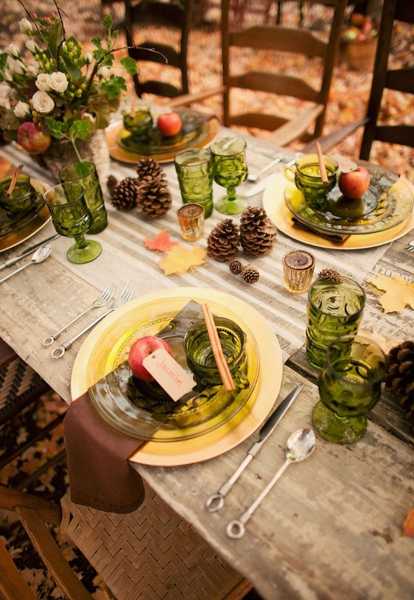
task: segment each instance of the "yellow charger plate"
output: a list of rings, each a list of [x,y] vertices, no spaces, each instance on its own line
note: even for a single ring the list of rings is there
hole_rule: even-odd
[[[266,187],[263,194],[263,206],[270,218],[279,230],[286,235],[298,241],[311,246],[322,248],[338,250],[348,250],[367,249],[382,246],[398,239],[402,237],[414,228],[414,213],[405,221],[401,224],[397,226],[382,232],[363,235],[351,235],[343,244],[338,244],[319,236],[315,233],[295,227],[292,214],[286,205],[285,200],[285,190],[287,185],[292,185],[286,178],[283,173],[277,173],[268,179]]]
[[[179,311],[190,299],[214,303],[214,313],[236,320],[254,332],[260,366],[259,380],[248,402],[235,416],[219,428],[202,436],[192,439],[168,443],[150,441],[129,458],[132,462],[156,466],[176,466],[204,461],[217,456],[237,446],[258,429],[268,415],[276,401],[281,387],[283,368],[282,352],[277,339],[265,319],[250,305],[228,294],[209,288],[183,287],[146,295],[123,306],[99,324],[85,340],[76,358],[72,372],[71,391],[73,398],[78,398],[113,368],[111,356],[116,356],[115,350],[120,339],[146,317],[153,318],[157,303],[161,300],[171,299],[171,305]]]
[[[110,154],[113,159],[130,164],[136,164],[139,160],[147,158],[153,158],[160,163],[167,163],[173,161],[178,152],[188,148],[202,148],[209,144],[216,136],[220,128],[220,123],[217,117],[213,116],[205,123],[205,130],[194,139],[187,144],[179,147],[166,148],[166,152],[149,155],[141,155],[137,153],[129,152],[119,144],[120,135],[124,129],[122,121],[118,121],[110,125],[106,130],[106,139]]]

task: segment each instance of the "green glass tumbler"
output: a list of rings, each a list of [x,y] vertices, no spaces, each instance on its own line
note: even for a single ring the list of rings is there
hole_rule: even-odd
[[[361,286],[351,278],[342,276],[338,282],[327,279],[318,278],[311,286],[308,297],[308,323],[306,333],[306,354],[311,365],[317,368],[324,368],[326,361],[328,347],[339,338],[345,336],[356,336],[366,299],[365,293]]]
[[[213,157],[213,164],[214,180],[221,186],[227,188],[227,194],[216,203],[215,207],[218,212],[228,215],[236,215],[241,213],[244,209],[246,205],[245,199],[236,194],[236,187],[246,180],[248,173],[246,158],[246,143],[244,139],[240,137],[225,137],[218,140],[211,145],[211,149]]]
[[[38,203],[38,199],[41,197],[31,184],[29,175],[20,174],[17,177],[14,188],[11,194],[7,194],[12,180],[12,177],[6,177],[0,181],[0,207],[4,208],[10,215],[19,215],[30,212]]]
[[[61,169],[59,176],[62,184],[69,199],[76,198],[81,192],[91,217],[91,221],[89,229],[89,234],[96,234],[101,232],[107,227],[108,221],[103,195],[99,180],[94,163],[87,161],[79,161]]]
[[[213,176],[212,159],[210,151],[205,149],[191,149],[178,153],[175,158],[175,167],[179,183],[182,199],[184,204],[193,203],[203,206],[205,219],[212,215],[213,208],[213,190],[212,186],[213,180]]]
[[[289,179],[294,180],[296,187],[303,192],[306,202],[313,210],[325,211],[327,197],[329,193],[336,185],[338,173],[338,163],[330,157],[324,157],[324,161],[328,179],[326,183],[322,180],[320,171],[319,162],[317,154],[308,154],[299,158],[296,162],[294,167],[287,167],[285,172]]]
[[[45,194],[45,199],[49,208],[56,231],[61,235],[67,237],[73,237],[76,243],[67,250],[67,257],[70,262],[77,264],[81,264],[90,262],[96,259],[102,253],[102,247],[97,241],[85,239],[85,233],[89,230],[91,219],[90,214],[84,201],[82,191],[78,189],[78,193],[76,196],[73,190],[70,198],[66,194],[65,189],[62,185],[58,185],[48,190]]]
[[[367,416],[369,412],[379,400],[381,395],[381,385],[385,375],[385,356],[382,350],[374,341],[362,336],[340,338],[329,348],[327,356],[327,363],[319,378],[319,384],[320,401],[315,405],[312,415],[313,427],[321,437],[331,442],[345,444],[356,443],[364,434],[367,427]]]

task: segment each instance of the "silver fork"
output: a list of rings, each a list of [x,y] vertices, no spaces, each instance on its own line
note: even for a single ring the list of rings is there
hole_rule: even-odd
[[[59,359],[63,357],[65,353],[73,344],[76,341],[95,326],[118,307],[126,303],[132,299],[134,295],[134,289],[127,284],[122,288],[118,304],[113,298],[110,303],[110,308],[82,330],[75,336],[60,346],[54,349],[50,356],[54,359]]]
[[[51,346],[58,338],[59,336],[77,322],[84,316],[94,309],[101,308],[109,303],[111,299],[113,292],[113,288],[108,285],[94,301],[91,305],[90,305],[83,311],[70,321],[66,323],[63,327],[54,334],[46,338],[42,342],[42,346],[47,347]]]
[[[414,240],[411,240],[408,244],[407,248],[409,252],[414,253]]]

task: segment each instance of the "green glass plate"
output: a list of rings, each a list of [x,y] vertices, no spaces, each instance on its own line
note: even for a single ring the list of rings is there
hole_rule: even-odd
[[[327,234],[346,234],[353,235],[383,232],[404,222],[413,211],[414,197],[413,188],[405,179],[398,179],[379,170],[371,174],[370,188],[360,201],[349,200],[344,198],[337,187],[328,195],[324,211],[312,209],[306,202],[303,193],[292,184],[286,187],[285,194],[286,205],[296,218],[300,222],[311,229]]]
[[[40,193],[34,195],[33,205],[30,210],[19,213],[12,214],[5,210],[4,208],[0,207],[0,237],[8,235],[11,233],[17,233],[24,228],[28,226],[32,222],[37,219],[39,213],[45,205],[44,199]]]
[[[166,150],[177,152],[185,148],[192,142],[198,138],[205,132],[209,118],[193,110],[185,109],[178,109],[176,112],[180,115],[183,125],[182,130],[178,135],[171,137],[163,137],[158,128],[154,126],[148,133],[146,140],[141,136],[135,137],[133,133],[125,129],[121,131],[118,142],[121,147],[129,152],[144,155],[151,155],[164,154]]]
[[[200,305],[191,302],[183,311],[184,315],[162,311],[159,315],[140,323],[121,338],[113,349],[111,360],[118,366],[89,390],[91,401],[102,418],[113,427],[129,436],[139,439],[164,442],[174,442],[195,438],[221,427],[237,414],[245,405],[251,396],[258,382],[259,366],[256,343],[252,334],[240,323],[246,337],[246,347],[247,361],[244,372],[235,377],[236,391],[227,393],[222,385],[196,388],[186,398],[175,403],[155,384],[135,381],[126,359],[133,342],[138,338],[149,335],[156,335],[166,340],[172,348],[174,358],[189,372],[184,347],[184,339],[189,327],[200,320]]]

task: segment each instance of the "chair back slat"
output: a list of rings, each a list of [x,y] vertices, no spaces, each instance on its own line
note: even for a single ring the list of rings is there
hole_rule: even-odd
[[[414,23],[414,4],[413,0],[398,0],[395,13],[395,19],[398,20],[410,23]]]
[[[170,98],[174,98],[179,96],[182,94],[182,90],[172,84],[165,82],[154,80],[147,80],[139,84],[140,88],[141,94],[151,94],[164,97]]]
[[[385,87],[388,89],[414,94],[414,68],[409,68],[407,69],[401,69],[391,70],[387,72],[386,77]]]
[[[0,570],[1,574],[0,579],[0,597],[9,600],[36,600],[36,597],[24,580],[22,576],[17,569],[5,546],[4,542],[0,540]]]
[[[410,147],[414,147],[414,126],[406,125],[395,125],[391,126],[385,125],[381,125],[376,127],[375,135],[375,139],[387,143],[404,145]]]
[[[230,124],[250,128],[256,128],[271,131],[273,131],[285,123],[288,119],[274,115],[250,112],[248,113],[238,114],[230,117]]]
[[[179,68],[181,64],[181,57],[179,52],[174,48],[170,46],[149,41],[144,41],[143,43],[129,50],[129,55],[135,60],[144,61],[148,61],[167,64],[173,67]]]
[[[300,54],[310,57],[320,57],[324,59],[327,45],[315,36],[309,31],[283,27],[273,26],[254,26],[239,32],[234,32],[229,35],[229,45],[237,47],[248,47],[263,50],[270,50]]]
[[[178,4],[150,1],[143,0],[136,5],[132,6],[131,16],[133,20],[141,25],[156,25],[172,27],[179,29],[184,26],[186,17],[182,7]]]
[[[275,93],[282,95],[296,97],[305,100],[315,102],[319,102],[320,93],[304,81],[297,77],[272,73],[266,72],[251,71],[241,75],[228,78],[231,87],[236,87],[271,93]]]

